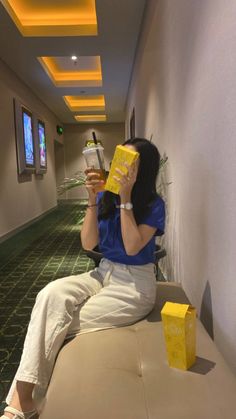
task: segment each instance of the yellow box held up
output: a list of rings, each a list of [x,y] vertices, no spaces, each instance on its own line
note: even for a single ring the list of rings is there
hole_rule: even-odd
[[[186,370],[194,364],[196,359],[196,309],[190,305],[184,304],[179,304],[170,302],[166,302],[161,312],[167,353],[169,366],[172,367]]]
[[[112,192],[119,195],[120,185],[113,177],[114,176],[120,177],[118,176],[120,175],[116,172],[116,168],[120,169],[123,173],[127,174],[128,170],[124,165],[125,161],[128,165],[132,165],[139,155],[139,153],[121,145],[116,146],[116,147],[108,177],[105,185],[105,189]]]

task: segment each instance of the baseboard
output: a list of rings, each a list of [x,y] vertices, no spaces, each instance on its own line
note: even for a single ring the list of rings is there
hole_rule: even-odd
[[[79,198],[75,199],[62,199],[58,200],[58,205],[65,205],[69,204],[70,206],[70,204],[74,205],[75,204],[82,205],[86,205],[88,201],[88,198]]]
[[[0,237],[0,243],[2,243],[10,238],[16,234],[20,232],[36,222],[43,218],[51,212],[55,210],[57,207],[57,205],[56,205],[43,213],[20,226],[14,229]]]

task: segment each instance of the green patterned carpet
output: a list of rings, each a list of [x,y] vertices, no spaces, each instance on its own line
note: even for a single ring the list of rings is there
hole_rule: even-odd
[[[57,278],[84,272],[92,268],[94,264],[92,260],[88,258],[82,250],[79,233],[84,214],[84,205],[80,203],[61,204],[52,212],[26,229],[0,245],[0,413],[5,405],[3,402],[17,368],[20,358],[27,326],[36,295],[48,283]]]

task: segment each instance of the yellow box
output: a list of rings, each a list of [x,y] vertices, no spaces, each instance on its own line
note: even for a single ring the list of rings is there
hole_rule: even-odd
[[[116,147],[108,177],[105,185],[105,189],[119,195],[120,185],[113,177],[115,174],[115,176],[119,176],[115,169],[118,168],[124,173],[127,174],[128,170],[124,165],[125,161],[128,165],[132,165],[139,155],[139,153],[121,145],[116,146]]]
[[[170,302],[166,302],[161,311],[161,314],[164,332],[167,353],[169,366],[172,367],[186,370],[194,364],[196,359],[196,309],[192,306],[185,304],[179,304]]]

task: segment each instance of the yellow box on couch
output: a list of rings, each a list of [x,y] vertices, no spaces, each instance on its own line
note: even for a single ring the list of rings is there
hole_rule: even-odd
[[[116,147],[108,177],[105,186],[105,190],[107,190],[119,195],[120,185],[113,177],[114,175],[119,177],[119,175],[116,171],[115,169],[118,168],[127,175],[128,169],[123,165],[125,161],[128,165],[132,165],[139,155],[139,153],[121,145],[116,146]]]
[[[167,353],[169,366],[172,367],[186,370],[192,366],[195,362],[196,356],[196,309],[190,305],[184,304],[179,304],[170,302],[166,302],[161,312],[164,333]]]

